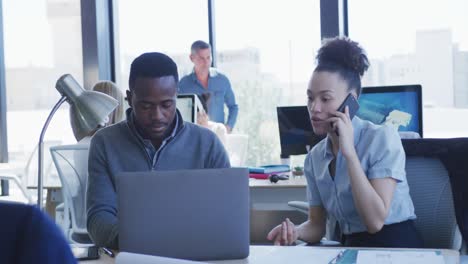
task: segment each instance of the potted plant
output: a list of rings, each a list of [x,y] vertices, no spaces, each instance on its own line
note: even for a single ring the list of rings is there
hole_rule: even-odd
[[[298,166],[294,167],[292,172],[294,176],[300,176],[304,175],[303,167],[301,166]]]

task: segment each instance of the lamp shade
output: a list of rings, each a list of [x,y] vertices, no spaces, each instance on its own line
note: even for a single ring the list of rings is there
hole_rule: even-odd
[[[71,107],[70,114],[75,116],[73,120],[77,120],[78,126],[85,130],[84,132],[88,133],[107,122],[109,114],[118,106],[118,101],[111,97],[103,93],[84,90],[70,74],[66,74],[59,78],[56,84],[56,88],[62,95],[66,97]]]

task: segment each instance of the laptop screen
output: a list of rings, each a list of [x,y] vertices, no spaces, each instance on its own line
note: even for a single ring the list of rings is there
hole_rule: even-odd
[[[249,253],[250,216],[249,191],[249,181],[247,168],[220,168],[218,169],[164,170],[134,172],[123,172],[116,176],[119,228],[119,247],[121,251],[177,258],[197,260],[208,260],[246,258]]]

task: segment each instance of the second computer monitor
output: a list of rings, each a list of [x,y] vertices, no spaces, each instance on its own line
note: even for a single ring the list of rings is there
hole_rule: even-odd
[[[315,135],[312,128],[308,111],[306,106],[285,106],[283,107],[277,107],[277,111],[281,149],[281,156],[285,158],[291,155],[298,155],[307,154],[308,151],[324,137]]]
[[[405,131],[416,132],[423,138],[422,96],[421,85],[399,85],[397,86],[387,86],[363,87],[359,100],[360,108],[357,114],[361,119],[368,120],[376,124],[386,124],[394,127],[399,131]]]
[[[394,127],[399,131],[408,131],[418,133],[420,137],[423,137],[422,96],[421,85],[401,85],[398,86],[363,87],[359,101],[360,107],[357,116],[364,120],[368,120],[376,124],[386,124]],[[283,107],[277,107],[278,122],[282,157],[305,154],[317,143],[325,137],[323,136],[317,136],[313,131],[310,120],[308,111],[306,106],[285,106]]]

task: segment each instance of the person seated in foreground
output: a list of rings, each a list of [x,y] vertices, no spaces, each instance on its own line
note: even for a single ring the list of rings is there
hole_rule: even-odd
[[[7,202],[0,202],[0,215],[2,216],[0,222],[0,263],[9,263],[26,264],[33,263],[55,264],[77,263],[66,240],[62,232],[50,218],[34,206]]]
[[[117,195],[115,187],[116,176],[123,172],[215,168],[226,168],[230,167],[229,159],[223,145],[215,134],[206,128],[184,121],[176,106],[178,75],[177,67],[173,60],[164,54],[155,52],[141,54],[131,64],[129,80],[129,89],[126,93],[130,108],[126,112],[126,120],[98,131],[91,140],[89,155],[89,174],[87,194],[87,229],[95,245],[118,249],[118,218]]]

